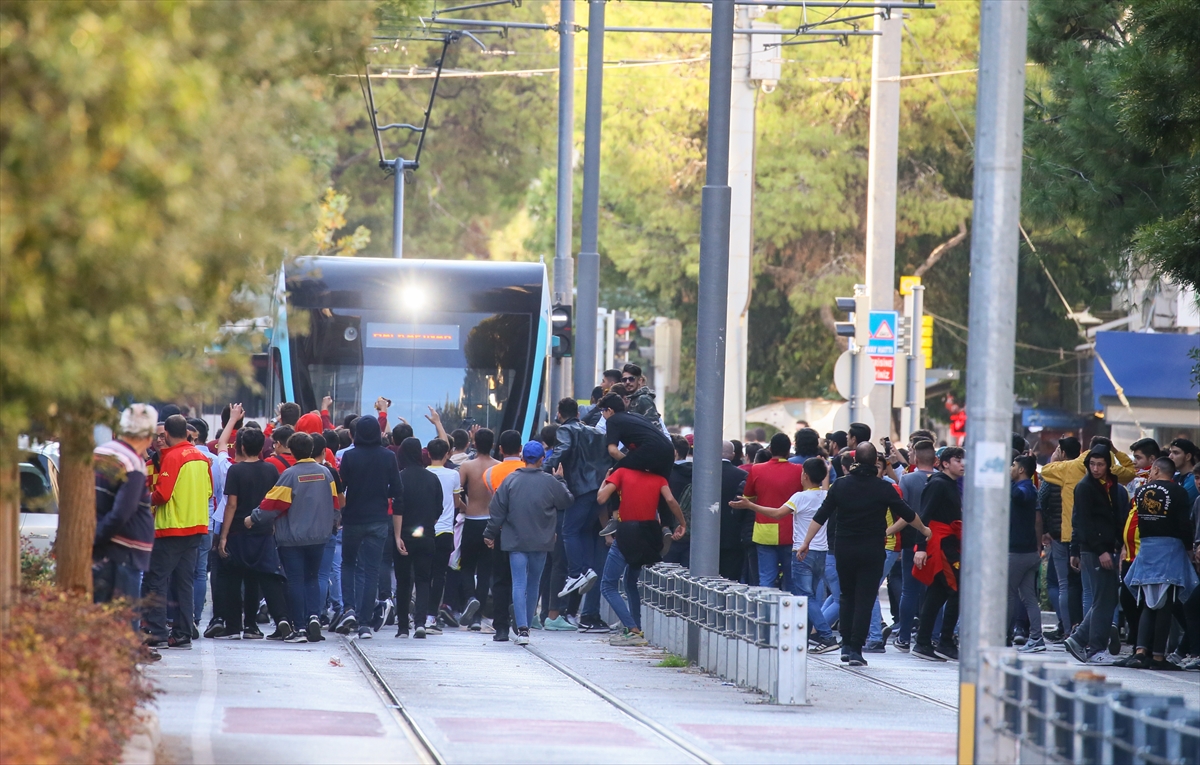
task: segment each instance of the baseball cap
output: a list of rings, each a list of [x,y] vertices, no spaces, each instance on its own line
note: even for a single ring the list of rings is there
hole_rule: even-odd
[[[522,452],[523,459],[527,462],[535,462],[545,456],[545,450],[541,442],[535,440],[527,442],[524,446]]]

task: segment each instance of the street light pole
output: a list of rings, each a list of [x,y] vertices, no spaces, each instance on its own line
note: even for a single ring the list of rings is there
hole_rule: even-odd
[[[735,9],[733,0],[714,0],[712,7],[709,104],[708,109],[706,183],[702,191],[700,257],[697,322],[694,457],[691,570],[698,575],[718,575],[719,555],[722,429],[723,425],[727,295],[730,239],[731,190],[728,184],[733,37]]]
[[[988,751],[988,726],[977,726],[977,688],[981,651],[1005,644],[1007,560],[1011,442],[1023,125],[1023,108],[1028,6],[1026,0],[982,0],[975,151],[967,375],[967,467],[964,502],[961,603],[959,763],[973,763],[977,752]]]
[[[393,258],[403,259],[403,222],[405,161],[398,156],[392,163],[394,171],[393,232]]]
[[[558,117],[556,233],[554,268],[554,302],[566,305],[573,305],[574,263],[572,255],[574,82],[575,0],[560,0],[559,37],[560,41]],[[552,408],[556,405],[558,399],[566,395],[571,377],[571,363],[569,358],[554,359],[551,371]]]
[[[584,151],[581,226],[581,249],[578,260],[575,324],[574,397],[581,400],[588,399],[596,382],[597,340],[597,321],[599,305],[599,284],[600,256],[598,252],[598,219],[601,149],[604,35],[606,0],[589,0],[588,40],[584,140]]]

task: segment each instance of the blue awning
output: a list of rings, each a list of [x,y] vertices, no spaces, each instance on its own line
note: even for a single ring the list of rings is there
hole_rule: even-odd
[[[1079,427],[1081,419],[1080,415],[1060,410],[1052,409],[1028,408],[1022,410],[1021,416],[1022,426],[1026,428],[1037,428],[1057,430],[1072,429]]]
[[[1192,379],[1191,370],[1200,360],[1188,356],[1200,349],[1200,334],[1158,334],[1123,332],[1098,332],[1095,339],[1097,353],[1102,357],[1128,398],[1176,399],[1195,401],[1200,388]],[[1116,397],[1116,391],[1098,361],[1093,360],[1093,384],[1094,406],[1098,411],[1102,408],[1101,397]]]

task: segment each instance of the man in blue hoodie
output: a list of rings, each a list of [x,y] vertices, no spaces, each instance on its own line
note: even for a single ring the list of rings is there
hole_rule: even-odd
[[[367,622],[359,623],[356,612],[369,615],[375,603],[378,578],[384,544],[394,537],[390,532],[391,514],[403,515],[399,468],[394,454],[383,446],[379,421],[372,417],[363,417],[355,422],[354,448],[346,452],[339,466],[347,502],[342,513],[342,601],[346,609],[334,627],[337,632],[347,635],[357,631],[361,639],[370,638],[372,634]],[[399,547],[403,542],[397,538],[396,543]]]

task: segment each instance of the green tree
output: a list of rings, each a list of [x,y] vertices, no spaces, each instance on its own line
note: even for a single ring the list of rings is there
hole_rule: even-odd
[[[326,105],[344,86],[327,75],[353,66],[372,27],[372,4],[365,2],[122,3],[98,1],[71,3],[7,2],[0,6],[0,242],[3,342],[0,348],[0,469],[6,480],[13,473],[15,435],[35,425],[60,438],[62,459],[57,581],[64,587],[89,590],[94,512],[90,425],[109,416],[112,396],[165,399],[199,387],[230,362],[204,352],[219,338],[220,326],[252,315],[246,296],[267,283],[287,249],[300,250],[313,227],[315,202],[328,181],[310,159],[327,135]]]

